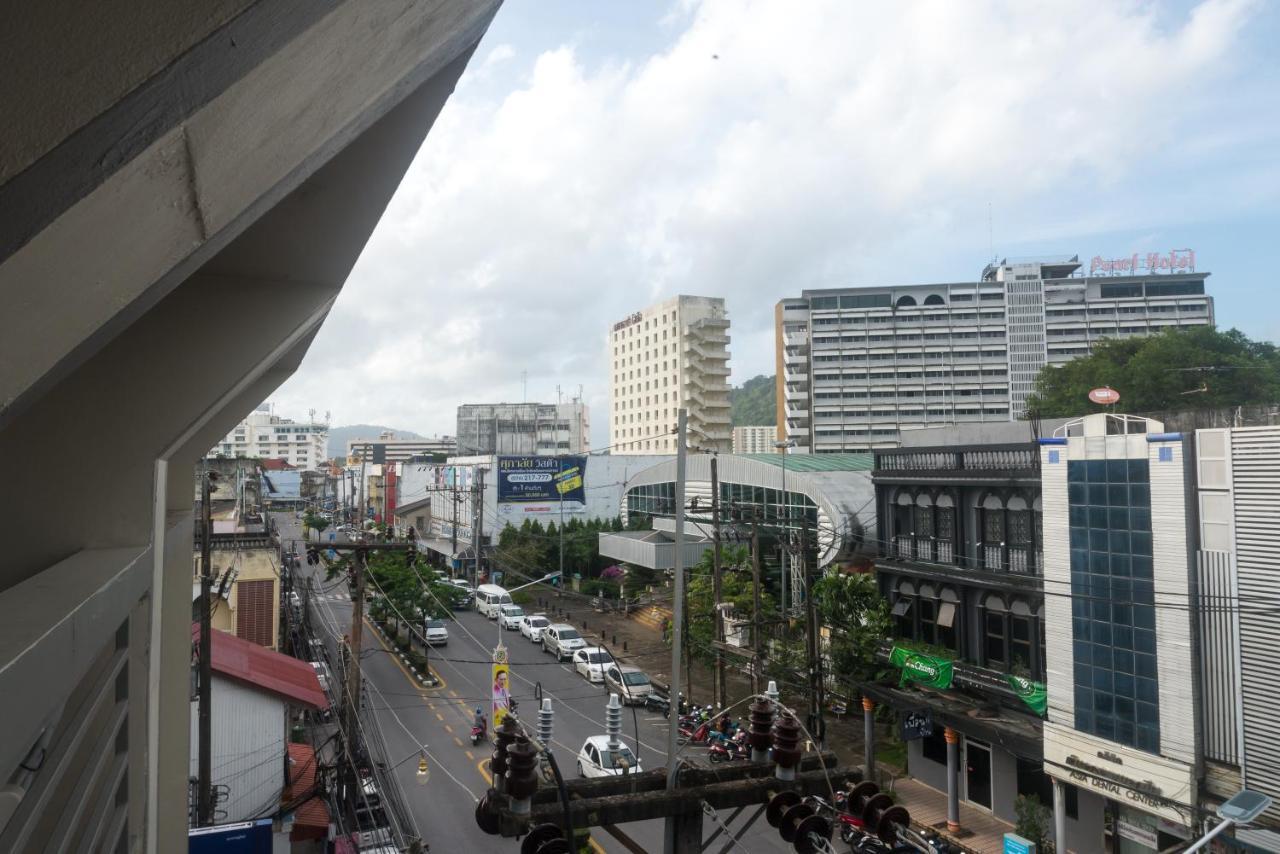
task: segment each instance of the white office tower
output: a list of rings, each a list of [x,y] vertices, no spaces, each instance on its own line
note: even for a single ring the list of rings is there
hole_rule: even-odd
[[[729,396],[728,342],[729,319],[722,298],[678,296],[633,314],[613,325],[610,335],[611,368],[610,454],[674,453],[676,449],[675,428],[678,408],[688,408],[688,441],[691,448],[729,452],[732,441]]]
[[[987,265],[978,282],[810,290],[776,305],[778,400],[786,437],[796,442],[798,452],[847,452],[897,446],[902,430],[958,423],[1017,420],[1023,416],[1038,373],[1046,364],[1057,365],[1088,353],[1098,340],[1151,335],[1167,328],[1213,324],[1213,301],[1205,293],[1206,272],[1194,272],[1194,253],[1181,251],[1113,261],[1093,258],[1087,275],[1077,257],[1013,259]]]
[[[304,469],[317,469],[327,458],[328,424],[315,421],[298,422],[272,414],[270,404],[262,404],[242,420],[208,453],[211,457],[283,459],[293,466]]]

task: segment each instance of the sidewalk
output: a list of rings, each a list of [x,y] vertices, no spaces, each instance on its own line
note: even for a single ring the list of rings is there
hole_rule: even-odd
[[[1004,834],[1013,830],[1014,826],[962,802],[959,806],[961,830],[957,835],[948,834],[946,830],[947,797],[945,793],[914,779],[904,777],[894,781],[893,787],[898,803],[910,811],[913,823],[933,828],[966,848],[983,854],[1002,851]]]

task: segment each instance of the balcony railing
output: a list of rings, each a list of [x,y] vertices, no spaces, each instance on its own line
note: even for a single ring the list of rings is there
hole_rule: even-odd
[[[887,472],[899,471],[908,472],[933,471],[1039,471],[1039,452],[1036,446],[1028,444],[988,446],[966,450],[932,449],[915,450],[909,449],[887,449],[875,453],[875,470]]]
[[[1026,546],[1002,544],[983,544],[980,549],[984,569],[997,572],[1006,572],[1019,575],[1038,576],[1043,573],[1043,552]]]
[[[982,570],[1039,577],[1043,571],[1043,552],[1024,546],[1012,546],[1004,544],[979,544],[979,554]],[[951,540],[902,534],[894,536],[890,544],[890,555],[895,558],[931,563],[956,565],[955,547]]]

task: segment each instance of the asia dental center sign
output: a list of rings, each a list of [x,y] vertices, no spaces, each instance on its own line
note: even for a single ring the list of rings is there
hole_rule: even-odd
[[[1044,771],[1051,776],[1186,827],[1196,806],[1195,773],[1191,765],[1159,755],[1148,754],[1057,724],[1046,722],[1043,729]]]
[[[1134,253],[1131,256],[1111,259],[1095,256],[1090,260],[1089,275],[1137,275],[1143,272],[1152,273],[1178,273],[1195,272],[1195,251],[1190,249],[1178,249],[1163,253],[1158,252]]]

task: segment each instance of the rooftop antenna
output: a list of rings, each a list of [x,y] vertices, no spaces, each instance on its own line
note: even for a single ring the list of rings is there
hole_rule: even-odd
[[[527,378],[528,372],[525,370],[521,372],[522,382],[522,403],[527,402]]]
[[[558,383],[556,387],[557,399],[557,403],[560,404],[562,403],[562,396],[561,387]]]

